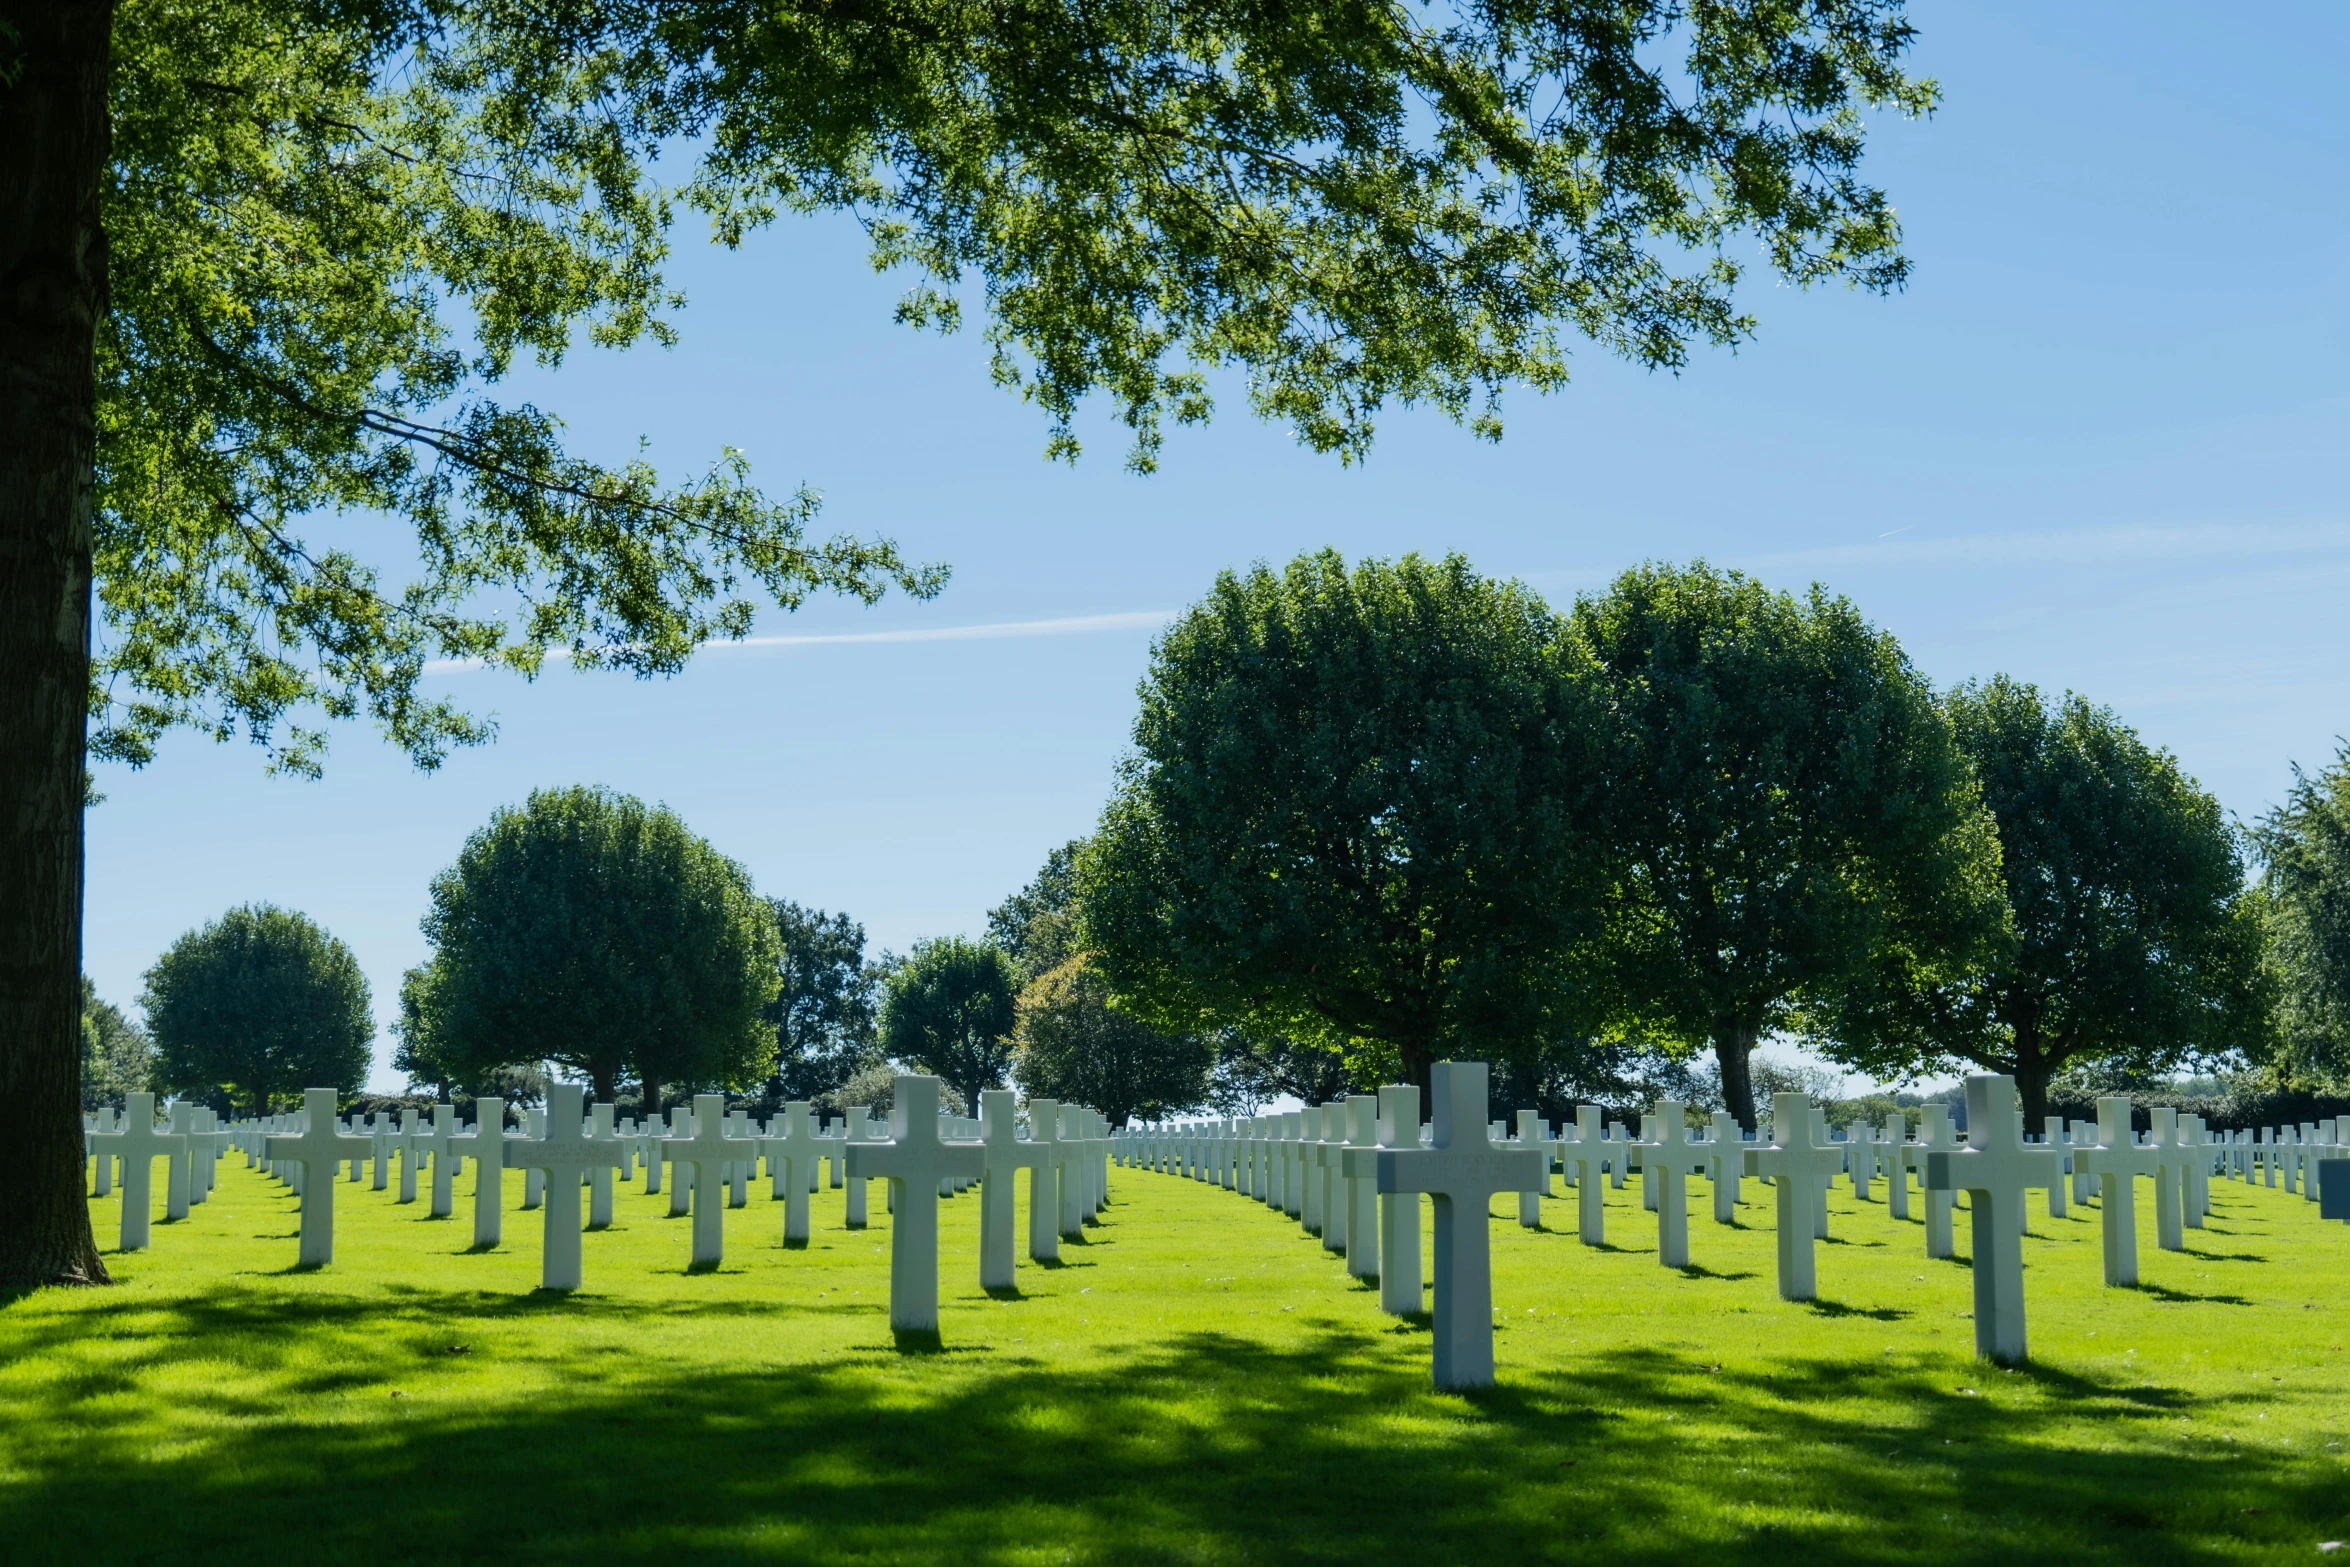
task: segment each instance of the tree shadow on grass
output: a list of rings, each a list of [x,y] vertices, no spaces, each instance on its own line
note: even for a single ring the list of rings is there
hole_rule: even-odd
[[[2225,1293],[2202,1293],[2182,1290],[2141,1280],[2133,1288],[2140,1294],[2171,1303],[2217,1304],[2244,1307],[2254,1306],[2254,1301],[2240,1295]]]
[[[951,1378],[890,1369],[940,1352],[935,1335],[908,1336],[817,1365],[572,1376],[490,1410],[468,1400],[393,1400],[391,1385],[416,1367],[404,1354],[294,1380],[261,1399],[195,1390],[177,1396],[207,1417],[198,1440],[159,1442],[151,1418],[94,1419],[81,1378],[33,1386],[19,1419],[74,1422],[75,1441],[25,1452],[0,1500],[14,1562],[162,1559],[190,1536],[278,1541],[308,1560],[379,1553],[389,1524],[457,1560],[493,1543],[497,1561],[991,1563],[1019,1558],[1047,1540],[1055,1559],[1089,1562],[1331,1561],[1384,1552],[1406,1559],[1604,1559],[1657,1567],[1732,1547],[1741,1562],[2010,1561],[2025,1553],[2100,1564],[2218,1559],[2181,1531],[2260,1544],[2308,1541],[2339,1520],[2340,1496],[2280,1454],[2174,1450],[2150,1440],[2172,1415],[2131,1388],[2076,1373],[2024,1370],[2098,1418],[2112,1440],[2052,1451],[2043,1411],[1953,1392],[1948,1372],[1790,1355],[1707,1375],[1655,1348],[1595,1352],[1571,1368],[1516,1372],[1472,1398],[1432,1395],[1419,1357],[1366,1356],[1383,1334],[1346,1327],[1277,1346],[1205,1332],[1049,1365],[964,1351]],[[253,1322],[252,1313],[196,1304],[155,1363],[201,1362],[205,1327]],[[332,1476],[334,1505],[288,1512]]]
[[[1848,1318],[1862,1318],[1878,1321],[1891,1321],[1904,1320],[1916,1314],[1911,1310],[1904,1308],[1882,1307],[1860,1307],[1830,1299],[1816,1297],[1801,1304],[1815,1315],[1831,1319]]]

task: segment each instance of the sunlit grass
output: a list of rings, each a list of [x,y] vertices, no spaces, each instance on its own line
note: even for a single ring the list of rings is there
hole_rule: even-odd
[[[505,1245],[471,1254],[468,1202],[439,1222],[362,1185],[338,1188],[338,1263],[295,1273],[295,1200],[230,1159],[213,1200],[113,1266],[116,1288],[38,1293],[0,1308],[0,1557],[10,1562],[178,1560],[195,1548],[278,1563],[333,1559],[953,1562],[1685,1560],[1710,1546],[1749,1561],[2222,1561],[2314,1558],[2320,1541],[2350,1538],[2350,1226],[2323,1225],[2302,1198],[2226,1182],[2184,1255],[2143,1250],[2143,1289],[2101,1287],[2095,1210],[2035,1220],[2027,1254],[2033,1364],[2009,1373],[1973,1361],[1964,1215],[1958,1262],[1927,1262],[1920,1228],[1839,1191],[1813,1306],[1775,1298],[1768,1189],[1749,1182],[1738,1228],[1716,1226],[1694,1181],[1690,1271],[1661,1270],[1635,1185],[1609,1195],[1610,1250],[1581,1247],[1563,1198],[1540,1233],[1495,1219],[1498,1390],[1468,1399],[1429,1390],[1425,1325],[1393,1320],[1298,1226],[1240,1197],[1169,1176],[1113,1171],[1113,1206],[1057,1269],[1023,1265],[1018,1298],[989,1298],[976,1284],[976,1192],[945,1204],[943,1338],[927,1353],[894,1343],[886,1325],[887,1215],[852,1233],[826,1190],[806,1249],[781,1246],[781,1209],[756,1182],[716,1273],[687,1273],[687,1222],[631,1187],[613,1229],[586,1237],[586,1290],[564,1298],[537,1293],[539,1222],[511,1173]],[[101,1238],[115,1230],[112,1199],[92,1203]]]

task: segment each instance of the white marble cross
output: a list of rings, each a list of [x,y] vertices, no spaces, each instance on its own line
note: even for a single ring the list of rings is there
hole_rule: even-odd
[[[1539,1109],[1520,1109],[1517,1114],[1516,1146],[1535,1150],[1542,1155],[1540,1184],[1518,1194],[1518,1217],[1521,1227],[1535,1229],[1541,1228],[1541,1207],[1543,1198],[1549,1195],[1551,1165],[1559,1145],[1550,1135]]]
[[[1602,1136],[1613,1145],[1608,1158],[1611,1189],[1623,1189],[1630,1158],[1627,1151],[1630,1139],[1628,1130],[1621,1122],[1609,1124]]]
[[[1407,1193],[1389,1193],[1380,1180],[1380,1159],[1384,1151],[1419,1148],[1419,1094],[1414,1085],[1383,1085],[1377,1093],[1376,1148],[1349,1148],[1345,1167],[1350,1178],[1369,1177],[1378,1196],[1380,1216],[1378,1272],[1382,1309],[1392,1315],[1417,1316],[1422,1310],[1422,1278],[1418,1195]]]
[[[2157,1244],[2161,1250],[2184,1251],[2183,1222],[2186,1165],[2192,1156],[2182,1144],[2175,1107],[2156,1107],[2149,1110],[2150,1126],[2149,1146],[2154,1154]]]
[[[1627,1153],[1634,1166],[1642,1170],[1641,1187],[1643,1208],[1651,1213],[1657,1211],[1659,1202],[1659,1181],[1656,1173],[1640,1161],[1636,1150]],[[1632,1151],[1652,1141],[1656,1135],[1655,1116],[1652,1112],[1643,1114],[1639,1117],[1639,1137],[1631,1146]]]
[[[1816,1299],[1814,1204],[1842,1167],[1841,1148],[1814,1141],[1814,1126],[1807,1098],[1798,1092],[1773,1095],[1771,1144],[1743,1149],[1743,1174],[1770,1177],[1773,1182],[1777,1241],[1778,1288],[1783,1300]]]
[[[2104,1280],[2108,1287],[2131,1287],[2139,1282],[2134,1193],[2137,1178],[2157,1175],[2156,1150],[2136,1142],[2132,1126],[2130,1099],[2126,1095],[2102,1097],[2098,1100],[2098,1141],[2093,1147],[2075,1147],[2075,1168],[2085,1168],[2099,1181]]]
[[[111,1139],[117,1128],[115,1112],[111,1106],[100,1108],[96,1113],[95,1125],[86,1134],[85,1143],[95,1160],[92,1195],[99,1197],[110,1195],[113,1188],[112,1174],[117,1155],[110,1151],[110,1144],[102,1143],[97,1139]],[[252,1164],[249,1155],[248,1168]]]
[[[337,1130],[335,1089],[311,1087],[305,1091],[305,1130],[298,1135],[269,1137],[268,1154],[273,1161],[299,1162],[306,1174],[301,1200],[298,1266],[308,1268],[324,1266],[333,1260],[335,1172],[336,1164],[371,1146],[368,1138],[341,1135]]]
[[[174,1221],[187,1219],[193,1198],[196,1133],[193,1117],[194,1106],[184,1100],[171,1105],[167,1113],[170,1133],[178,1139],[176,1148],[171,1152],[167,1176],[166,1218]]]
[[[2070,1142],[2063,1117],[2056,1115],[2044,1116],[2044,1143],[2057,1151],[2059,1172],[2069,1176]],[[2048,1213],[2051,1218],[2061,1218],[2067,1214],[2066,1189],[2068,1182],[2060,1179],[2048,1189]]]
[[[1645,1119],[1655,1128],[1653,1140],[1637,1145],[1644,1170],[1653,1176],[1658,1194],[1659,1264],[1676,1269],[1688,1267],[1686,1176],[1704,1171],[1712,1152],[1688,1136],[1684,1102],[1662,1098],[1652,1116]]]
[[[1343,1100],[1324,1103],[1319,1125],[1319,1138],[1310,1150],[1314,1165],[1311,1179],[1320,1189],[1321,1240],[1324,1251],[1344,1253],[1346,1244],[1349,1196],[1344,1168],[1344,1154],[1348,1139],[1347,1108]]]
[[[942,1141],[938,1116],[941,1082],[934,1076],[900,1076],[895,1079],[889,1143],[864,1143],[849,1149],[850,1177],[880,1177],[890,1181],[893,1198],[890,1319],[893,1332],[934,1333],[938,1331],[938,1194],[941,1182],[963,1174],[977,1176],[984,1171],[985,1150],[979,1143]]]
[[[2044,1188],[2061,1178],[2061,1152],[2022,1142],[2014,1081],[2006,1075],[1978,1074],[1967,1078],[1968,1142],[1964,1148],[1929,1153],[1926,1173],[1929,1190],[1966,1191],[1970,1197],[1977,1356],[2004,1364],[2021,1363],[2027,1356],[2021,1244],[2026,1223],[2025,1194],[2032,1187]]]
[[[1489,1215],[1493,1195],[1524,1190],[1533,1184],[1539,1152],[1491,1144],[1486,1133],[1487,1063],[1444,1061],[1431,1067],[1434,1132],[1430,1148],[1381,1148],[1373,1152],[1381,1194],[1426,1193],[1434,1203],[1435,1290],[1433,1328],[1433,1377],[1438,1389],[1459,1390],[1490,1386],[1494,1381]]]
[[[1574,1134],[1571,1140],[1562,1139],[1560,1153],[1570,1181],[1577,1193],[1580,1240],[1588,1247],[1605,1246],[1603,1168],[1608,1156],[1602,1125],[1603,1110],[1596,1105],[1577,1105]]]
[[[419,1111],[414,1107],[404,1107],[401,1111],[398,1131],[393,1135],[400,1166],[399,1203],[408,1204],[416,1201],[417,1193],[419,1146]]]
[[[504,1150],[507,1163],[543,1173],[542,1289],[553,1291],[577,1290],[582,1281],[582,1185],[590,1170],[611,1171],[623,1158],[615,1141],[585,1136],[582,1116],[584,1089],[578,1084],[550,1084],[542,1138],[508,1140]]]
[[[2185,1226],[2191,1228],[2204,1228],[2209,1209],[2209,1179],[2213,1150],[2206,1123],[2200,1115],[2189,1114],[2180,1118],[2181,1141],[2189,1156],[2185,1169]],[[2330,1126],[2325,1129],[2327,1141],[2331,1139]]]
[[[1935,1103],[1921,1107],[1921,1132],[1919,1144],[1908,1151],[1912,1167],[1918,1170],[1925,1211],[1923,1227],[1926,1256],[1930,1259],[1949,1259],[1955,1255],[1953,1228],[1954,1192],[1926,1187],[1923,1177],[1926,1162],[1934,1152],[1958,1147],[1947,1104]]]
[[[496,1247],[501,1240],[504,1155],[507,1137],[503,1126],[505,1105],[502,1099],[482,1098],[476,1100],[476,1118],[472,1132],[450,1138],[451,1149],[475,1160],[474,1221],[474,1248]]]
[[[1854,1196],[1857,1201],[1868,1201],[1878,1165],[1878,1152],[1872,1129],[1866,1123],[1856,1122],[1847,1127],[1846,1158]]]
[[[178,1157],[184,1152],[186,1137],[158,1129],[154,1114],[154,1094],[147,1092],[127,1093],[121,1125],[117,1131],[91,1134],[104,1156],[121,1160],[121,1210],[118,1249],[128,1251],[147,1248],[151,1236],[152,1162],[157,1157]]]
[[[1879,1149],[1888,1186],[1887,1199],[1889,1217],[1900,1222],[1910,1219],[1909,1145],[1906,1116],[1897,1110],[1885,1118]]]
[[[596,1164],[590,1171],[589,1229],[609,1228],[613,1221],[616,1182],[626,1179],[633,1161],[629,1143],[621,1139],[615,1128],[615,1106],[600,1102],[590,1105],[587,1137],[593,1142],[610,1145],[615,1153],[612,1162]]]
[[[1711,1135],[1706,1145],[1707,1167],[1712,1183],[1714,1221],[1724,1225],[1736,1223],[1736,1210],[1742,1199],[1744,1138],[1743,1129],[1734,1114],[1726,1110],[1714,1111],[1710,1117]]]
[[[728,1162],[724,1178],[728,1189],[728,1207],[743,1208],[748,1205],[748,1179],[755,1173],[765,1141],[751,1123],[747,1110],[737,1108],[729,1114],[726,1125],[727,1135],[738,1144],[742,1156]],[[807,1134],[812,1138],[815,1132],[811,1125]]]
[[[1082,1238],[1086,1207],[1085,1195],[1087,1154],[1082,1107],[1058,1103],[1055,1108],[1055,1135],[1054,1140],[1060,1234],[1065,1238]]]
[[[1303,1227],[1308,1233],[1319,1234],[1322,1228],[1322,1184],[1315,1163],[1315,1146],[1321,1139],[1322,1106],[1308,1104],[1299,1111],[1299,1129],[1295,1146],[1296,1167],[1302,1191],[1299,1216]]]
[[[453,1183],[457,1158],[454,1146],[457,1133],[453,1106],[442,1103],[432,1106],[432,1122],[430,1133],[420,1133],[420,1144],[429,1152],[431,1160],[431,1180],[428,1215],[434,1218],[449,1217],[453,1211]]]
[[[1356,1169],[1355,1150],[1375,1150],[1378,1138],[1378,1100],[1375,1095],[1350,1095],[1345,1102],[1347,1147],[1339,1159],[1346,1206],[1345,1242],[1348,1275],[1367,1281],[1376,1281],[1380,1276],[1379,1235],[1379,1203],[1375,1168],[1367,1173]]]
[[[696,1094],[690,1118],[691,1135],[666,1138],[660,1144],[660,1157],[672,1166],[673,1192],[689,1195],[692,1228],[690,1270],[712,1269],[722,1262],[726,1197],[724,1173],[729,1162],[741,1156],[740,1142],[726,1135],[724,1097],[719,1094]]]
[[[1030,1173],[1031,1246],[1033,1250],[1038,1212],[1051,1216],[1058,1204],[1052,1189],[1055,1158],[1052,1143],[1021,1140],[1018,1132],[1016,1095],[1008,1090],[984,1090],[981,1095],[981,1142],[984,1152],[981,1194],[980,1284],[984,1290],[1010,1290],[1016,1286],[1016,1180],[1023,1168]],[[1046,1231],[1057,1259],[1057,1236],[1048,1223]]]
[[[769,1159],[773,1195],[783,1199],[785,1206],[783,1238],[786,1245],[804,1244],[810,1237],[810,1193],[826,1149],[816,1130],[808,1101],[792,1101],[783,1106],[781,1133],[759,1141],[755,1147]]]
[[[845,1106],[846,1112],[840,1165],[844,1178],[844,1228],[861,1229],[868,1225],[868,1196],[866,1180],[847,1171],[848,1147],[872,1139],[873,1127],[867,1105]]]

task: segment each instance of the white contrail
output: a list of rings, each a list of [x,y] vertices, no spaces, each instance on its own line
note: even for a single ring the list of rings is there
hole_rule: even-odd
[[[1154,610],[944,627],[908,627],[865,632],[765,635],[705,644],[700,651],[715,652],[736,649],[875,643],[908,643],[1035,638],[1160,627],[1175,618],[1177,610]],[[424,670],[432,675],[461,672],[485,667],[480,659],[430,660]],[[558,648],[546,652],[548,662],[567,660],[569,650]]]
[[[850,633],[794,634],[749,637],[738,641],[709,643],[705,650],[860,643],[895,643],[1029,638],[1155,627],[1174,619],[1177,611],[1156,610],[948,627],[910,628]]]

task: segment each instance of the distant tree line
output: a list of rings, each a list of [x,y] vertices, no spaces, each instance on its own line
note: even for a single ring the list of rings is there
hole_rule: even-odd
[[[770,1112],[788,1099],[885,1108],[897,1069],[934,1071],[966,1106],[1003,1083],[1126,1118],[1332,1099],[1464,1054],[1494,1062],[1497,1100],[1563,1118],[1581,1101],[1628,1111],[1663,1094],[1752,1117],[1773,1086],[1802,1086],[1849,1118],[1916,1110],[1916,1095],[1856,1098],[1755,1053],[1775,1039],[1887,1082],[1982,1068],[2014,1075],[2028,1114],[2080,1113],[2102,1085],[2160,1095],[2184,1072],[2216,1085],[2197,1104],[2217,1125],[2301,1118],[2350,1090],[2350,747],[2248,830],[2108,709],[1999,676],[1938,693],[1852,604],[1816,588],[1800,598],[1704,565],[1640,567],[1562,611],[1457,559],[1347,563],[1328,551],[1222,578],[1154,647],[1130,754],[1095,832],[1064,844],[970,936],[942,936],[872,958],[857,920],[755,893],[748,875],[664,809],[596,788],[546,790],[492,817],[431,886],[430,957],[402,981],[395,1063],[423,1093],[533,1100],[556,1071],[637,1113],[722,1087]],[[299,914],[254,906],[181,938],[148,975],[145,1033],[88,994],[84,1096],[115,1097],[134,1080],[252,1110],[323,1082],[354,1092],[367,1073],[368,992],[348,951]]]

